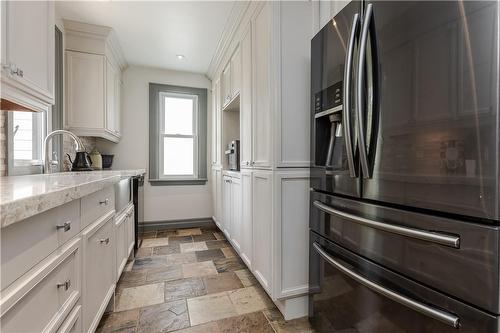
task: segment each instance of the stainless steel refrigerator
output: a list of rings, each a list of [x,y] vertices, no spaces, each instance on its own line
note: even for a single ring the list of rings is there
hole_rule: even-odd
[[[496,1],[352,1],[311,40],[311,159],[310,232],[310,319],[318,332],[498,332],[500,328],[500,205],[499,28],[500,4]]]

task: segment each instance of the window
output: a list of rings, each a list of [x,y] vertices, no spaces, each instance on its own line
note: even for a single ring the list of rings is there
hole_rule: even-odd
[[[150,84],[150,182],[154,185],[181,185],[202,184],[206,183],[206,110],[207,90],[203,89],[155,84]]]
[[[37,113],[33,112],[11,111],[8,115],[8,159],[9,163],[8,170],[9,175],[15,175],[37,173],[41,173],[42,159],[43,140],[46,130],[46,116],[45,112],[41,112]]]

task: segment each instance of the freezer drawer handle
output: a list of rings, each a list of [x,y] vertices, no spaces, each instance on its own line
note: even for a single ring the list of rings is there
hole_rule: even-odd
[[[353,222],[359,224],[377,229],[396,234],[425,241],[431,242],[455,248],[460,248],[460,237],[458,236],[441,233],[427,231],[401,226],[384,223],[368,219],[338,210],[321,202],[316,200],[312,204],[325,213],[348,219]]]
[[[371,281],[347,267],[342,264],[338,261],[330,256],[318,243],[314,242],[313,245],[314,249],[318,252],[323,259],[349,277],[375,292],[403,305],[420,313],[429,317],[437,320],[455,328],[459,328],[460,325],[459,318],[455,315],[430,306],[402,295],[384,287]]]

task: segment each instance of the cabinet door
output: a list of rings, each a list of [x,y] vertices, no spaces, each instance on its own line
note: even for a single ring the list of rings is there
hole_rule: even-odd
[[[127,220],[127,241],[126,254],[126,258],[127,260],[130,254],[133,249],[135,242],[135,210],[133,206],[132,206],[128,214],[129,214]]]
[[[231,178],[231,235],[231,239],[235,248],[239,253],[241,250],[241,245],[243,236],[242,223],[242,191],[241,180],[237,178]]]
[[[232,224],[231,217],[231,177],[223,176],[222,195],[223,196],[222,203],[222,227],[223,231],[226,235],[227,239],[231,237],[231,222]]]
[[[219,152],[218,145],[220,141],[219,137],[220,133],[219,124],[218,125],[219,117],[219,94],[220,80],[215,80],[212,89],[212,109],[211,126],[212,130],[211,141],[211,151],[212,165],[216,165],[220,164],[219,158],[218,156]]]
[[[6,66],[2,74],[2,81],[4,75],[23,91],[37,97],[50,104],[54,103],[54,31],[54,9],[52,1],[31,1],[27,2],[19,1],[7,1],[2,3],[2,65]]]
[[[249,26],[244,34],[240,47],[241,57],[241,80],[240,103],[240,129],[241,133],[240,150],[240,159],[242,168],[247,168],[251,166],[252,156],[252,51],[251,30]]]
[[[271,168],[272,136],[271,137],[272,119],[270,105],[270,75],[271,71],[270,60],[270,37],[271,33],[270,26],[270,4],[266,3],[252,21],[253,37],[252,49],[253,75],[252,81],[253,85],[253,102],[252,107],[253,124],[252,129],[254,130],[252,147],[253,151],[253,166],[263,168]]]
[[[212,168],[211,171],[211,186],[212,204],[213,218],[217,223],[217,170]]]
[[[128,237],[127,233],[128,219],[127,215],[123,215],[118,219],[116,220],[115,227],[116,252],[116,280],[118,280],[126,263],[127,259],[126,251],[127,247],[127,237]]]
[[[250,269],[252,269],[252,253],[253,249],[252,238],[253,233],[252,206],[253,199],[252,198],[252,171],[244,170],[241,173],[241,230],[240,253],[241,257]]]
[[[121,96],[122,82],[120,70],[117,70],[114,78],[115,82],[114,86],[115,90],[114,97],[115,102],[114,103],[114,130],[117,136],[121,137]]]
[[[105,122],[104,118],[106,106],[104,92],[106,60],[104,56],[79,52],[70,51],[66,51],[66,75],[67,125],[71,128],[104,128]]]
[[[231,68],[230,63],[228,63],[221,75],[221,91],[222,91],[221,95],[222,107],[224,107],[231,99],[231,81],[230,83],[231,77]]]
[[[253,192],[253,215],[253,261],[252,270],[256,277],[267,292],[271,294],[272,268],[272,224],[273,220],[272,215],[272,201],[273,197],[272,176],[272,171],[254,171],[252,188]]]
[[[216,185],[215,183],[216,189],[216,221],[219,225],[219,228],[223,229],[221,224],[222,222],[222,174],[220,169],[216,171],[216,179],[215,177]]]
[[[109,60],[107,60],[106,67],[106,129],[111,132],[115,133],[115,103],[116,101],[115,96],[115,92],[116,78],[115,80],[116,71],[114,67]]]
[[[95,224],[83,232],[84,261],[83,274],[83,295],[84,325],[84,332],[93,332],[96,328],[100,318],[113,292],[115,277],[115,243],[113,227],[113,219],[111,218],[104,222]]]
[[[231,69],[230,73],[231,79],[230,81],[231,85],[231,97],[233,97],[240,93],[241,81],[241,50],[239,46],[238,46],[235,51],[231,59],[231,63],[230,67]]]

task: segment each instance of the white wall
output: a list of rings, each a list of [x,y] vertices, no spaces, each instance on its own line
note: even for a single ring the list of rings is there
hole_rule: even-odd
[[[205,75],[163,69],[135,66],[131,66],[123,72],[122,103],[122,139],[117,145],[100,139],[97,145],[100,152],[114,154],[113,169],[149,168],[149,82],[209,89],[207,104],[207,123],[211,118],[211,82]],[[211,194],[209,184],[203,185],[175,186],[151,186],[146,177],[144,192],[144,222],[200,218],[207,218],[212,216]],[[210,142],[211,134],[209,125],[207,136],[207,170],[210,170],[208,164],[211,159],[210,154]]]

